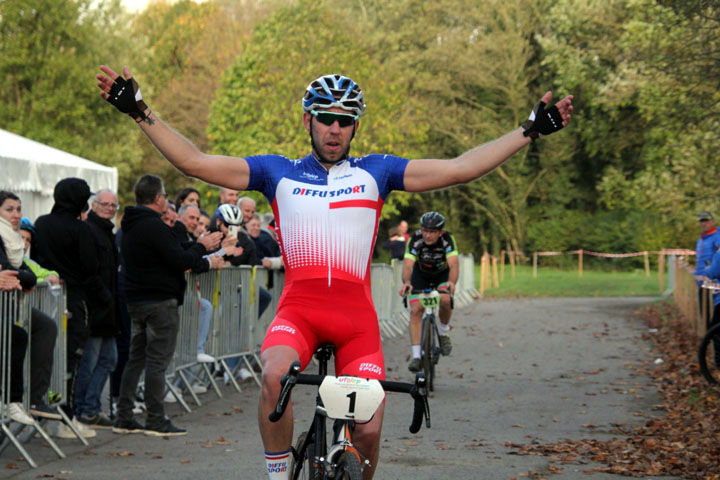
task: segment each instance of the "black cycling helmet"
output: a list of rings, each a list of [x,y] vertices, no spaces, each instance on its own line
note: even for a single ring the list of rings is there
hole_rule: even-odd
[[[445,224],[445,217],[441,214],[434,211],[423,214],[420,220],[421,227],[431,229],[435,229],[439,230],[444,228]]]

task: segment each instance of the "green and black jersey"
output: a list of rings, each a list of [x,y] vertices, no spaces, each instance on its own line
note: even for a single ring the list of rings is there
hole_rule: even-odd
[[[410,238],[407,244],[406,252],[404,258],[415,259],[415,265],[421,273],[432,275],[437,274],[445,271],[449,268],[447,262],[447,258],[453,256],[458,255],[458,252],[455,241],[451,233],[446,230],[434,245],[427,245],[422,236],[421,230],[417,230]]]

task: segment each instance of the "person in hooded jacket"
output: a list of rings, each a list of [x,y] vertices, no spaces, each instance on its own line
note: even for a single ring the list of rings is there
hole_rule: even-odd
[[[50,213],[39,217],[34,224],[37,232],[36,250],[31,252],[31,257],[46,268],[57,271],[66,286],[68,318],[67,327],[67,359],[66,366],[68,373],[67,402],[64,408],[69,417],[74,417],[74,402],[78,367],[90,333],[90,324],[94,306],[112,304],[112,297],[99,278],[99,261],[96,251],[94,237],[89,225],[80,220],[81,214],[89,209],[88,200],[92,194],[86,180],[71,177],[60,180],[55,186],[53,194],[54,204]],[[93,437],[95,432],[76,421],[76,427],[86,437]],[[66,431],[58,434],[63,437],[70,433]]]
[[[165,414],[163,402],[166,369],[174,354],[179,324],[179,307],[183,302],[186,283],[184,274],[186,270],[199,268],[207,261],[202,258],[207,252],[215,249],[221,240],[219,235],[205,235],[189,248],[183,248],[170,227],[160,218],[168,208],[167,194],[162,181],[158,176],[146,174],[139,179],[134,188],[137,205],[126,207],[122,221],[123,237],[121,247],[125,270],[124,284],[132,323],[130,354],[122,376],[116,420],[112,431],[121,434],[142,432],[151,436],[174,436],[187,434],[186,430],[175,426]],[[138,383],[143,370],[145,374],[144,397],[147,410],[146,425],[142,425],[133,417],[133,409]]]

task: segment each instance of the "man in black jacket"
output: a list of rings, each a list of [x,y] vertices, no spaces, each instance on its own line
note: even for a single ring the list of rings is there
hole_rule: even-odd
[[[187,430],[177,427],[166,417],[163,402],[165,378],[165,371],[174,353],[179,325],[178,306],[182,304],[185,290],[185,270],[197,268],[204,262],[203,255],[216,248],[220,240],[217,234],[204,236],[195,244],[187,248],[182,248],[171,228],[162,222],[161,215],[168,207],[167,195],[161,179],[153,175],[143,175],[135,185],[136,206],[126,208],[122,222],[123,237],[121,248],[125,264],[125,287],[132,324],[132,335],[129,359],[122,377],[118,407],[118,417],[113,428],[115,433],[133,433],[143,431],[146,435],[163,436],[185,435]],[[145,401],[147,409],[147,419],[144,427],[135,420],[132,413],[138,382],[143,370],[145,371]]]
[[[100,287],[105,289],[111,300],[104,304],[98,304],[90,300],[89,336],[78,368],[75,397],[75,414],[79,421],[93,428],[111,428],[113,423],[101,410],[101,395],[109,375],[115,368],[117,361],[117,350],[115,336],[120,330],[117,306],[117,287],[118,253],[113,232],[114,226],[112,221],[119,207],[116,195],[110,190],[102,190],[97,192],[87,217],[86,222],[91,228],[99,264]]]

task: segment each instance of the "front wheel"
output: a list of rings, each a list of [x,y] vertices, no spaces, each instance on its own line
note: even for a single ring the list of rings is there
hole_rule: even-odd
[[[314,443],[309,443],[306,449],[302,450],[303,443],[305,442],[308,432],[304,432],[299,435],[295,445],[295,451],[301,456],[297,459],[293,456],[290,467],[290,479],[301,479],[306,480],[323,478],[319,476],[319,471],[313,463],[314,451]]]
[[[341,455],[337,465],[335,478],[341,480],[362,480],[362,471],[359,459],[354,453],[347,451]]]
[[[702,341],[698,350],[698,358],[701,373],[710,384],[716,384],[720,383],[720,324],[716,324],[707,332]]]
[[[423,317],[422,348],[422,365],[429,391],[434,391],[434,380],[435,364],[433,360],[433,323],[429,317]]]

